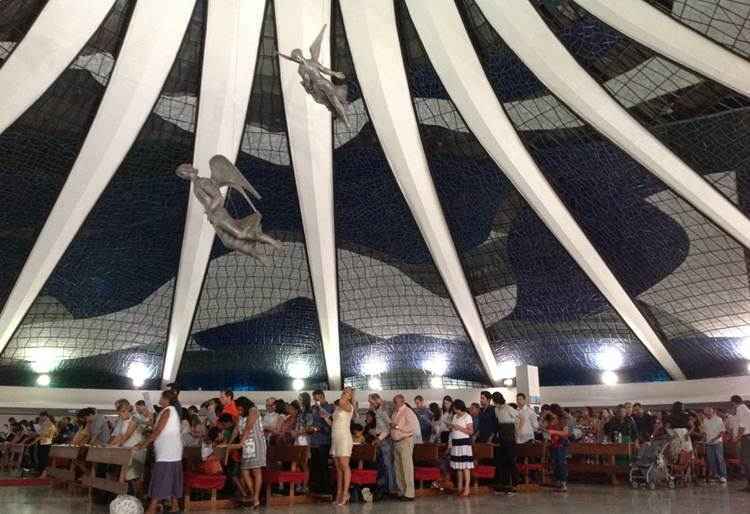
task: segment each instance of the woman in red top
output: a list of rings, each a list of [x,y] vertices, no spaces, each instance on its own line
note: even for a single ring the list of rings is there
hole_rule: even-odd
[[[550,457],[553,467],[553,473],[556,483],[556,487],[559,492],[566,492],[567,488],[566,484],[568,475],[567,458],[567,451],[569,435],[567,416],[563,410],[559,407],[544,416],[544,430],[549,435],[550,441]]]

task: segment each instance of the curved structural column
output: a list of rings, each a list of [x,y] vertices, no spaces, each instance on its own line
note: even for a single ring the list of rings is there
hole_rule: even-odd
[[[528,1],[513,2],[511,9],[506,2],[492,0],[476,0],[489,22],[508,45],[549,89],[580,116],[605,135],[669,187],[747,248],[750,248],[750,221],[728,200],[711,186],[699,175],[662,144],[621,107],[575,60],[562,45]]]
[[[489,378],[494,382],[498,381],[497,365],[443,214],[427,163],[411,101],[397,32],[393,2],[386,0],[361,2],[354,0],[341,0],[340,4],[349,45],[368,111],[390,166],[444,281]]]
[[[750,61],[744,59],[704,36],[686,26],[644,1],[628,2],[605,0],[574,0],[579,5],[612,27],[642,44],[682,65],[686,66],[711,79],[746,96],[750,96]]]
[[[109,84],[85,141],[62,190],[13,288],[0,317],[0,353],[4,349],[29,308],[117,169],[139,133],[159,95],[180,46],[193,11],[194,2],[138,2],[135,9]]]
[[[469,127],[500,168],[579,265],[612,305],[630,328],[674,379],[685,379],[684,375],[653,329],[607,266],[541,172],[525,148],[487,80],[453,0],[433,0],[428,3],[421,0],[406,0],[409,11],[425,49],[440,79]]]
[[[313,100],[301,86],[296,64],[281,58],[280,74],[291,156],[302,219],[311,278],[319,321],[329,386],[334,391],[342,386],[338,325],[337,275],[334,229],[333,194],[332,125],[331,116],[327,109]],[[279,51],[288,55],[293,48],[304,48],[305,55],[324,25],[328,24],[322,41],[320,64],[330,67],[330,22],[331,0],[307,0],[301,3],[296,0],[275,0],[276,25]]]
[[[95,2],[70,2],[66,0],[50,0],[46,5],[26,35],[21,41],[4,66],[0,70],[0,90],[3,96],[0,106],[0,134],[6,129],[32,105],[42,95],[67,67],[99,27],[114,4],[116,0],[99,0]]]
[[[208,3],[207,19],[193,163],[201,176],[210,176],[208,162],[213,155],[222,154],[234,161],[239,151],[253,79],[265,5],[263,1],[223,0]],[[215,236],[214,228],[207,220],[202,207],[193,194],[191,186],[169,331],[163,378],[167,383],[175,380],[191,328]]]

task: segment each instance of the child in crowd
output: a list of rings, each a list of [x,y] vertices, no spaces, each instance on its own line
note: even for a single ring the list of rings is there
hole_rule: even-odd
[[[353,444],[357,445],[361,444],[365,444],[365,440],[364,429],[362,425],[358,423],[352,423],[351,428],[353,440]]]
[[[550,444],[549,452],[553,467],[553,473],[556,484],[556,488],[558,492],[566,492],[568,472],[567,463],[567,454],[568,440],[570,435],[565,417],[560,413],[547,412],[543,418],[545,436],[549,438]]]

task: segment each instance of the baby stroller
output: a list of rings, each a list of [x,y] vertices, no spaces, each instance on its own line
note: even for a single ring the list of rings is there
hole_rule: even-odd
[[[670,489],[675,487],[675,480],[671,473],[669,468],[667,454],[670,442],[670,438],[660,438],[647,442],[640,447],[635,461],[631,463],[629,478],[632,488],[646,487],[652,490],[656,489],[657,483],[666,483]]]

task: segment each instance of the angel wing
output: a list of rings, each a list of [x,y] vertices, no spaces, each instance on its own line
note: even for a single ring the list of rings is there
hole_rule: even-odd
[[[254,205],[246,193],[246,191],[251,194],[254,198],[260,200],[261,196],[253,187],[241,173],[237,167],[223,155],[215,155],[209,161],[209,165],[211,172],[211,179],[215,181],[220,187],[226,186],[239,192],[248,202],[255,210]]]
[[[323,25],[321,31],[313,43],[310,48],[311,58],[314,62],[320,63],[319,58],[321,50],[322,42],[324,33],[327,25]]]

